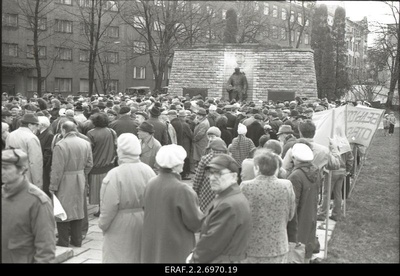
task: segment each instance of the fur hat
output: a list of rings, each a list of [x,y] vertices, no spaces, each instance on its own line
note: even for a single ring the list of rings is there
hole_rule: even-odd
[[[155,158],[158,165],[162,168],[172,168],[178,165],[183,164],[185,159],[187,155],[186,151],[182,146],[174,144],[169,144],[171,145],[165,145],[160,148],[157,153]]]
[[[141,147],[140,143],[138,139],[135,134],[129,133],[123,133],[118,137],[117,142],[117,151],[118,157],[129,156],[139,156],[141,153]]]

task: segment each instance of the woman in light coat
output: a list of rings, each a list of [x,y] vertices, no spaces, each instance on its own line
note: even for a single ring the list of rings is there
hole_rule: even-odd
[[[148,165],[141,162],[139,158],[141,151],[139,140],[133,133],[123,133],[118,138],[118,146],[117,150],[119,166],[109,171],[102,183],[100,194],[100,211],[99,226],[102,231],[104,236],[102,252],[102,259],[103,263],[136,263],[140,262],[140,255],[144,213],[142,208],[143,204],[143,196],[145,188],[150,179],[156,175],[152,169]]]
[[[254,157],[254,169],[256,174],[256,178],[252,180],[242,182],[241,187],[242,192],[249,201],[252,217],[253,224],[247,252],[247,256],[246,263],[283,263],[287,262],[289,246],[287,231],[287,224],[293,217],[295,213],[295,194],[291,182],[287,180],[277,178],[281,162],[278,155],[267,149],[263,148],[256,151]]]

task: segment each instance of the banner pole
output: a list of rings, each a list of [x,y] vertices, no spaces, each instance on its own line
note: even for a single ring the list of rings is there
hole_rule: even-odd
[[[343,216],[346,217],[346,205],[347,191],[346,187],[347,181],[347,175],[346,175],[343,182],[344,188],[344,195],[342,195],[343,197]],[[347,117],[348,105],[346,105],[345,108],[345,137],[347,137]]]
[[[326,223],[325,228],[326,226],[325,233],[325,240],[324,245],[325,243],[324,252],[324,258],[327,258],[328,250],[328,236],[329,218],[330,212],[331,192],[331,177],[332,173],[330,169],[329,171],[327,181],[327,196],[326,200],[327,204],[326,218],[325,221]],[[335,121],[335,109],[336,108],[332,109],[332,126],[330,136],[331,140],[333,137]]]

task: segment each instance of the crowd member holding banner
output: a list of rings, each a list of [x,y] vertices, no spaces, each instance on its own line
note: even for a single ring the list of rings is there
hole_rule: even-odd
[[[294,216],[287,226],[289,242],[296,244],[300,243],[305,246],[304,262],[309,263],[313,253],[316,231],[318,200],[318,185],[317,181],[319,172],[317,167],[312,164],[314,156],[310,146],[305,143],[299,142],[292,146],[292,159],[294,164],[294,168],[288,179],[292,183],[296,198],[296,211]],[[293,249],[292,244],[290,249]]]
[[[250,206],[252,222],[252,229],[250,232],[250,236],[245,263],[286,263],[288,259],[289,245],[287,231],[287,224],[293,217],[295,213],[295,195],[290,181],[276,178],[279,172],[280,164],[279,156],[270,150],[264,148],[256,150],[254,157],[254,170],[257,178],[251,180],[242,182],[241,186],[241,190],[249,202]]]

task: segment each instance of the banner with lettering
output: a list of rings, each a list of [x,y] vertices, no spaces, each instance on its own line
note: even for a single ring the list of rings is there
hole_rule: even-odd
[[[363,106],[347,106],[347,137],[350,142],[360,144],[368,147],[370,144],[374,134],[379,126],[380,122],[385,111],[380,109],[371,108]]]
[[[312,118],[312,120],[316,126],[316,133],[313,140],[320,145],[329,146],[329,139],[332,138],[339,149],[340,154],[349,151],[350,151],[350,143],[356,143],[368,147],[374,134],[378,127],[384,112],[384,110],[376,109],[363,106],[354,107],[354,106],[347,105],[336,108],[315,113]]]

